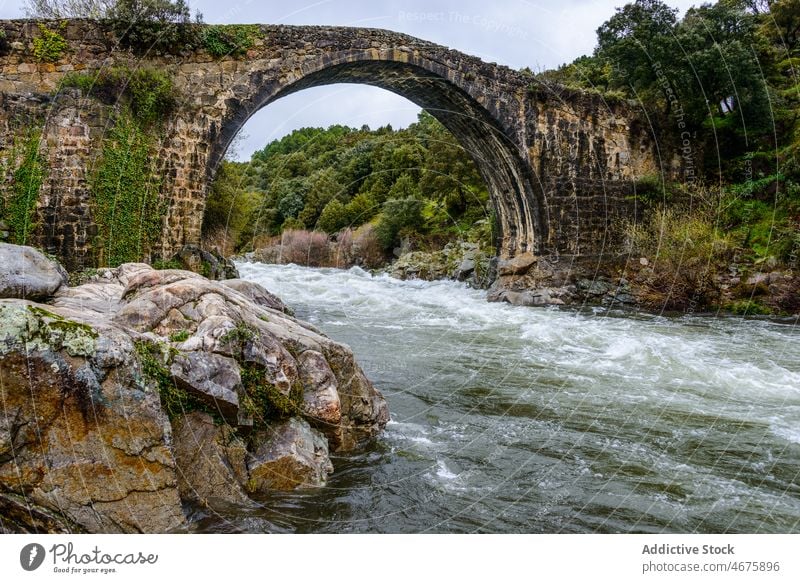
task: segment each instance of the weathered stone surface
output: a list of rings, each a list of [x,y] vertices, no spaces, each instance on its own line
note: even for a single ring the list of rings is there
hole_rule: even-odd
[[[298,358],[300,377],[303,384],[303,413],[310,422],[331,428],[335,428],[341,422],[341,404],[337,387],[336,377],[322,354],[314,350],[306,350]]]
[[[282,300],[267,290],[259,284],[248,280],[234,278],[222,281],[223,284],[241,293],[258,305],[282,312],[292,315],[292,311],[284,304]]]
[[[618,230],[609,228],[635,212],[629,197],[636,179],[662,170],[648,128],[636,104],[606,101],[600,96],[543,84],[534,77],[406,35],[378,29],[342,27],[260,25],[255,45],[244,55],[213,59],[203,49],[175,54],[148,53],[137,65],[169,72],[180,90],[180,105],[164,125],[164,136],[153,155],[163,178],[161,189],[170,204],[159,245],[152,254],[169,259],[187,243],[198,244],[207,184],[236,134],[255,110],[293,91],[335,82],[368,83],[392,90],[432,112],[474,157],[497,211],[500,230],[499,253],[506,259],[525,253],[588,254],[596,251],[601,240],[607,246]],[[114,108],[82,95],[78,89],[55,90],[71,68],[89,72],[130,62],[129,52],[115,49],[107,22],[73,21],[62,33],[70,45],[57,64],[37,62],[31,44],[39,30],[27,21],[2,21],[9,49],[0,56],[0,91],[4,96],[0,115],[0,135],[22,135],[24,120],[45,119],[42,154],[50,174],[43,183],[37,220],[42,226],[36,236],[42,247],[62,258],[69,269],[91,265],[96,229],[88,209],[91,160],[96,158]],[[678,174],[678,151],[667,162],[668,170]],[[0,153],[8,150],[12,138],[0,143]]]
[[[213,252],[202,249],[196,245],[185,245],[171,258],[181,264],[183,269],[189,270],[202,275],[213,280],[224,280],[239,277],[239,273],[231,260],[223,257]]]
[[[231,427],[217,424],[207,413],[192,412],[181,417],[173,423],[174,452],[177,469],[179,491],[183,499],[195,501],[212,507],[219,502],[247,505],[253,503],[245,492],[244,487],[248,478],[246,463],[247,449],[245,443],[233,433]]]
[[[525,253],[508,260],[501,260],[498,264],[497,270],[499,276],[518,275],[526,273],[537,261],[536,257],[531,253]]]
[[[68,276],[62,267],[57,263],[47,258],[40,252],[29,247],[0,243],[0,298],[25,298],[33,300],[45,299],[52,296],[63,286],[67,283]]]
[[[0,400],[5,406],[0,420],[0,489],[25,499],[41,515],[63,515],[63,523],[55,530],[72,529],[71,524],[89,532],[165,532],[185,525],[170,446],[170,428],[154,388],[144,384],[131,338],[111,328],[75,325],[55,313],[21,300],[0,301]],[[113,344],[117,353],[116,359],[98,358],[100,344]],[[18,530],[36,528],[19,518]]]
[[[257,435],[254,439],[258,444],[254,452],[248,459],[249,481],[250,488],[253,492],[268,493],[272,490],[292,490],[296,488],[303,488],[324,486],[333,468],[328,452],[328,445],[324,436],[310,426],[305,420],[293,418]]]
[[[233,425],[237,425],[239,409],[239,393],[242,389],[239,367],[234,359],[216,354],[199,351],[179,353],[173,360],[170,370],[173,378],[178,386],[203,402],[211,409],[219,413],[221,417]]]

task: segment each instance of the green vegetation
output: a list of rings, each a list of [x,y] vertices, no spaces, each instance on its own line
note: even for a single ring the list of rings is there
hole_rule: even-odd
[[[36,59],[41,62],[47,62],[52,63],[58,61],[69,47],[67,41],[57,32],[52,30],[41,24],[38,24],[39,36],[33,39],[33,52]],[[62,23],[62,30],[66,23]]]
[[[215,57],[231,56],[236,57],[244,54],[253,47],[260,30],[258,25],[206,25],[200,34],[203,47]]]
[[[159,393],[162,407],[170,421],[192,411],[202,411],[212,416],[218,422],[222,422],[218,412],[176,385],[169,370],[170,365],[175,353],[173,349],[167,345],[160,345],[141,340],[134,341],[135,348],[145,380],[155,385]]]
[[[31,236],[37,227],[36,212],[39,195],[46,173],[46,166],[40,151],[42,130],[38,127],[28,127],[17,138],[1,167],[3,178],[10,170],[11,174],[10,184],[4,181],[0,185],[0,218],[8,224],[10,231],[10,242],[22,245],[30,244]]]
[[[224,161],[209,194],[203,226],[204,237],[215,239],[223,235],[228,252],[261,246],[269,237],[296,229],[312,229],[340,238],[340,232],[371,223],[382,247],[388,251],[403,242],[422,248],[439,248],[454,237],[480,241],[491,248],[491,229],[485,225],[492,220],[488,192],[472,160],[445,128],[428,113],[422,112],[417,123],[397,132],[388,126],[373,131],[366,127],[358,129],[335,125],[326,129],[304,128],[271,143],[254,155],[248,164]]]
[[[159,194],[160,178],[157,174],[153,156],[154,142],[153,136],[145,132],[129,113],[123,111],[116,119],[104,141],[102,155],[91,183],[91,202],[94,219],[98,226],[97,244],[99,264],[113,267],[122,263],[139,261],[148,255],[152,246],[160,237],[163,218],[167,209]]]
[[[163,122],[177,105],[176,92],[171,77],[155,69],[119,66],[104,69],[96,73],[75,73],[65,76],[61,87],[74,87],[106,104],[115,106],[114,122],[104,138],[102,152],[91,179],[90,188],[93,217],[98,226],[97,244],[99,265],[114,266],[126,262],[143,260],[149,256],[153,245],[160,236],[163,218],[167,210],[166,204],[159,195],[161,178],[158,174],[154,154]]]
[[[122,45],[139,53],[160,52],[174,53],[184,48],[193,48],[197,41],[195,28],[191,26],[191,14],[188,4],[183,0],[115,0],[113,4],[107,11],[107,17],[111,22],[114,30]]]
[[[558,90],[558,84],[634,100],[645,108],[665,151],[679,154],[683,175],[676,184],[659,177],[645,177],[637,183],[636,197],[648,207],[650,219],[627,234],[632,251],[650,259],[644,288],[659,304],[682,307],[688,304],[710,307],[720,298],[719,277],[731,269],[740,273],[788,265],[797,248],[797,234],[800,230],[800,90],[795,73],[800,62],[800,0],[723,0],[689,9],[681,20],[676,10],[659,0],[637,0],[618,9],[597,31],[598,43],[594,54],[535,76],[533,83],[537,90]],[[759,313],[769,307],[747,300],[726,307],[740,313]]]
[[[257,426],[264,426],[269,420],[284,418],[296,414],[300,411],[303,400],[303,391],[302,386],[299,382],[293,383],[288,395],[284,395],[278,388],[267,379],[265,371],[261,368],[251,363],[240,362],[242,383],[245,390],[246,396],[242,401],[242,405],[248,413],[252,415]]]
[[[102,69],[96,73],[69,73],[62,81],[62,87],[73,87],[81,89],[85,95],[92,96],[109,105],[126,105],[130,110],[134,118],[142,125],[151,125],[163,120],[177,107],[176,92],[171,77],[164,72],[149,68],[131,68],[124,65]]]
[[[183,342],[189,338],[191,334],[188,330],[183,329],[172,333],[170,336],[170,341],[178,343]]]
[[[179,269],[184,269],[183,265],[179,261],[175,259],[165,260],[158,259],[153,262],[152,265],[153,268],[158,270]]]

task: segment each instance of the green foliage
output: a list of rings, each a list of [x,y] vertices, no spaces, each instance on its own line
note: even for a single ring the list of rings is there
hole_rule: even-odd
[[[402,231],[415,230],[422,226],[422,201],[414,198],[407,198],[403,199],[393,199],[386,202],[383,207],[381,217],[376,227],[376,235],[383,248],[389,250],[395,246]]]
[[[725,306],[726,309],[734,314],[741,315],[767,315],[772,313],[772,310],[759,301],[752,299],[744,299],[735,301]]]
[[[346,206],[337,199],[332,199],[325,207],[317,223],[317,228],[327,233],[335,233],[343,229],[349,225],[350,221]]]
[[[404,130],[395,131],[388,127],[371,130],[366,126],[358,129],[337,125],[326,128],[303,128],[269,144],[254,154],[249,164],[227,162],[221,167],[208,199],[203,231],[212,234],[211,224],[227,224],[226,232],[235,239],[235,248],[249,248],[264,238],[289,230],[313,228],[333,235],[344,228],[355,229],[371,221],[382,222],[386,239],[394,239],[403,228],[410,239],[421,244],[439,246],[454,236],[478,239],[482,236],[469,233],[491,231],[487,189],[470,156],[441,124],[427,112],[422,112],[417,123]],[[421,199],[420,214],[430,200],[438,212],[425,214],[424,219],[398,227],[393,219],[376,219],[388,200]]]
[[[3,185],[3,194],[0,198],[0,217],[7,222],[10,230],[10,241],[20,245],[30,244],[32,234],[37,227],[36,218],[37,203],[46,172],[45,163],[40,152],[42,131],[40,128],[28,128],[16,141],[5,164],[13,168],[11,185]]]
[[[170,76],[162,71],[150,68],[132,68],[125,66],[103,68],[98,73],[69,73],[62,81],[62,87],[75,87],[81,89],[84,94],[93,96],[110,105],[119,104],[127,105],[137,120],[144,124],[151,124],[162,121],[177,107],[176,90]]]
[[[130,115],[123,113],[118,115],[113,126],[108,132],[103,144],[102,155],[90,186],[93,216],[98,228],[97,246],[100,264],[115,266],[127,262],[140,261],[148,256],[153,245],[160,237],[166,206],[159,196],[160,178],[156,173],[153,138],[140,127]]]
[[[121,45],[140,53],[157,52],[176,52],[185,48],[192,48],[197,42],[197,31],[191,24],[190,10],[185,0],[117,0],[107,13]]]
[[[170,341],[178,343],[183,342],[190,337],[190,331],[183,329],[178,331],[174,332],[170,335]]]
[[[182,263],[176,259],[171,259],[166,261],[161,259],[156,259],[152,264],[153,268],[158,270],[181,269],[185,269]]]
[[[243,408],[252,415],[256,426],[261,427],[265,426],[270,420],[283,418],[297,414],[301,409],[303,398],[303,392],[302,385],[297,381],[291,387],[288,395],[283,394],[277,387],[268,380],[265,370],[251,363],[240,363],[242,384],[246,395],[242,402]]]
[[[202,46],[215,57],[232,56],[241,56],[254,46],[255,40],[261,31],[257,25],[208,25],[201,31]]]
[[[68,43],[59,33],[48,28],[42,24],[38,24],[39,36],[33,39],[33,52],[36,59],[41,62],[47,62],[52,63],[58,61],[69,47]],[[62,30],[66,23],[62,23]]]

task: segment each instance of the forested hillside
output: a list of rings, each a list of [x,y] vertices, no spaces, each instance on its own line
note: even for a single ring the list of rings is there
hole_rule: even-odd
[[[286,229],[316,230],[332,235],[346,228],[355,229],[369,222],[382,249],[389,252],[404,238],[416,247],[437,247],[454,238],[480,241],[485,245],[491,245],[492,214],[486,188],[469,156],[446,129],[424,111],[410,128],[395,131],[389,125],[373,131],[366,127],[355,129],[339,125],[326,128],[303,128],[271,143],[253,155],[249,163],[223,162],[210,195],[203,228],[205,237],[224,242],[227,251],[253,249]]]

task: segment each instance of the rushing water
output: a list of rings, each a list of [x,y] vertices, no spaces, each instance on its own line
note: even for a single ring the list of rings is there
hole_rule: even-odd
[[[260,509],[197,516],[198,529],[216,531],[353,532],[800,532],[800,331],[795,325],[734,318],[689,317],[678,318],[568,310],[519,308],[485,302],[484,293],[450,282],[404,282],[363,272],[240,263],[241,274],[278,294],[304,319],[353,348],[359,363],[388,399],[392,419],[381,438],[362,452],[333,457],[336,470],[325,489],[273,496]]]

